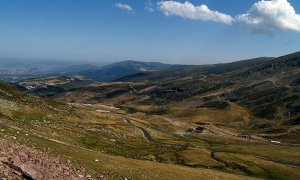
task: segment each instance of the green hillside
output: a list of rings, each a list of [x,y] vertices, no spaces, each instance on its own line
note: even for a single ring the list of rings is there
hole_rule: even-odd
[[[299,160],[300,145],[299,105],[300,93],[299,89],[300,53],[295,53],[289,55],[257,62],[251,60],[244,62],[252,64],[248,67],[237,61],[234,67],[230,68],[235,63],[219,65],[197,75],[190,75],[168,78],[163,77],[154,80],[144,79],[140,82],[110,82],[104,83],[94,82],[57,92],[47,99],[42,98],[20,92],[4,84],[0,85],[0,125],[4,130],[0,134],[7,137],[14,137],[21,143],[43,149],[50,149],[51,153],[60,155],[85,168],[96,177],[100,174],[104,174],[109,179],[117,179],[121,178],[138,179],[142,177],[153,179],[167,179],[171,177],[175,179],[238,179],[242,178],[285,179],[296,179],[300,177]],[[49,77],[44,79],[59,86],[63,85],[66,79]],[[37,80],[26,80],[29,84]],[[44,94],[48,91],[46,86]]]

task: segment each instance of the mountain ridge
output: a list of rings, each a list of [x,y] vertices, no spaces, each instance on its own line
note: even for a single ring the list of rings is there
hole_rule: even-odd
[[[128,61],[123,61],[114,63],[95,69],[84,71],[77,73],[80,75],[85,76],[96,81],[100,81],[107,82],[115,80],[124,76],[134,74],[140,72],[147,72],[163,70],[168,69],[173,69],[178,68],[183,66],[185,65],[176,65],[166,64],[158,62],[144,62],[140,61],[126,60]]]
[[[202,65],[192,65],[184,67],[168,70],[164,70],[156,72],[152,72],[148,73],[147,72],[134,74],[127,76],[125,76],[114,81],[134,81],[151,80],[169,78],[173,78],[189,76],[196,76],[210,74],[221,74],[226,72],[230,72],[241,68],[247,68],[250,66],[255,66],[259,64],[261,64],[267,61],[274,59],[273,57],[260,57],[256,58],[243,60],[227,63],[210,64]],[[130,78],[133,77],[135,78]]]

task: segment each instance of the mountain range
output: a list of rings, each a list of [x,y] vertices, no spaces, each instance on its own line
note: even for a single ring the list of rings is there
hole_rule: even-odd
[[[174,69],[184,66],[182,65],[175,65],[165,64],[157,62],[148,62],[134,61],[128,60],[130,61],[126,61],[114,63],[101,67],[102,68],[91,69],[84,71],[78,73],[78,74],[100,82],[106,82],[113,81],[128,75],[132,75],[138,73],[144,73],[158,71],[165,70]]]
[[[190,66],[174,65],[128,61],[68,74],[26,79],[15,83],[0,83],[0,121],[1,135],[13,143],[20,143],[61,156],[62,160],[82,166],[88,172],[92,172],[91,177],[103,177],[115,179],[138,179],[145,177],[152,179],[169,179],[246,179],[250,178],[273,179],[298,179],[300,175],[300,62],[300,52],[277,57],[263,57],[222,64]],[[6,160],[6,164],[15,165],[13,161]],[[32,171],[26,171],[27,175]],[[24,165],[18,167],[22,169]]]

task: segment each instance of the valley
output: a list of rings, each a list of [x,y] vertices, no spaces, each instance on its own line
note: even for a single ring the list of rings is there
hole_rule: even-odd
[[[2,83],[0,87],[0,120],[1,138],[20,143],[40,151],[46,151],[55,156],[59,156],[62,161],[71,162],[85,169],[84,178],[89,179],[239,179],[298,179],[300,175],[299,161],[300,157],[299,95],[299,53],[254,63],[249,67],[249,61],[243,66],[217,74],[207,72],[216,72],[212,69],[202,74],[197,68],[197,74],[191,76],[193,70],[189,70],[186,75],[168,77],[160,75],[172,70],[150,72],[137,80],[135,75],[131,81],[126,75],[127,82],[98,82],[82,77],[66,77],[54,76],[42,78],[24,80],[10,87]],[[37,83],[45,85],[31,89],[22,87]],[[227,64],[217,66],[219,70],[228,66]],[[148,76],[163,77],[150,80]]]
[[[0,4],[0,180],[259,180],[300,180],[300,0],[234,0],[228,1],[204,0],[21,0],[3,0]]]

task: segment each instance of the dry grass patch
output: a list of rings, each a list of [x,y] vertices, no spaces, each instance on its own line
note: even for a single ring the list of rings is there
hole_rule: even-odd
[[[204,148],[189,148],[189,149],[182,151],[180,154],[182,157],[186,165],[191,166],[198,167],[196,166],[205,167],[211,167],[218,168],[223,167],[225,166],[221,163],[211,158],[211,152]]]

